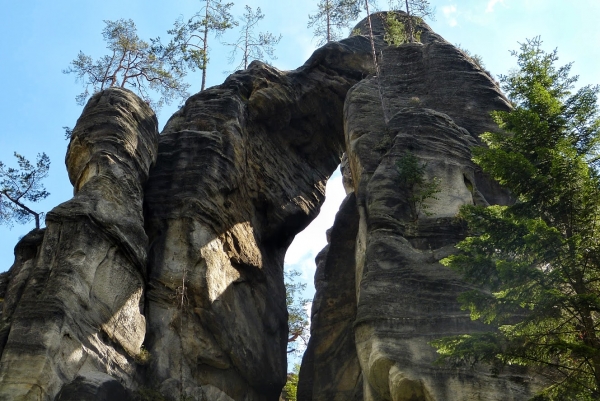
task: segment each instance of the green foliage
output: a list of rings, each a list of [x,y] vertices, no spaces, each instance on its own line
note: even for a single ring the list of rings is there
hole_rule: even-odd
[[[307,317],[306,308],[310,300],[300,298],[302,292],[306,288],[306,284],[302,283],[298,283],[294,281],[301,273],[296,270],[284,272],[286,291],[286,302],[288,313],[288,348],[287,352],[291,354],[300,354],[308,342],[309,334],[309,322]]]
[[[142,345],[138,354],[134,356],[135,361],[139,364],[144,365],[148,364],[152,358],[150,352]]]
[[[282,399],[286,401],[297,401],[297,390],[299,375],[300,364],[295,364],[292,372],[288,373],[287,377],[287,381],[283,389],[282,394]]]
[[[481,135],[488,146],[474,149],[474,160],[487,173],[512,192],[517,201],[513,206],[463,207],[459,215],[467,222],[472,235],[457,245],[461,252],[441,262],[462,273],[467,280],[482,290],[473,290],[462,294],[459,300],[472,317],[490,325],[494,330],[484,334],[455,336],[433,342],[444,361],[456,364],[490,363],[494,372],[508,364],[529,366],[545,374],[551,383],[539,396],[554,399],[592,400],[600,397],[600,235],[600,180],[597,170],[589,164],[596,161],[600,122],[597,101],[598,87],[586,86],[572,94],[576,78],[569,75],[571,64],[556,68],[557,54],[544,52],[539,37],[521,44],[520,52],[513,52],[520,69],[500,78],[514,108],[511,112],[494,112],[493,117],[503,132]]]
[[[67,126],[63,126],[62,128],[63,128],[65,136],[65,140],[70,140],[73,134],[73,129]]]
[[[413,221],[417,221],[421,213],[428,216],[432,214],[428,212],[429,206],[426,202],[431,199],[437,199],[436,194],[440,192],[440,182],[439,178],[435,177],[431,180],[426,180],[425,176],[425,172],[427,165],[426,163],[421,164],[416,156],[410,152],[406,152],[402,157],[400,157],[396,164],[400,180],[401,187],[406,190],[408,197],[408,201],[410,209],[410,214]]]
[[[410,98],[408,104],[413,107],[419,107],[422,103],[419,97],[414,96]]]
[[[388,45],[393,46],[398,46],[403,43],[407,43],[407,34],[406,29],[403,23],[396,18],[396,13],[390,12],[386,14],[384,23],[384,27],[385,31],[384,36],[384,40]]]
[[[414,32],[414,42],[421,42],[421,37],[422,31],[418,30]]]
[[[265,32],[255,33],[255,29],[260,21],[264,18],[264,13],[263,15],[259,6],[254,12],[251,7],[245,6],[246,11],[240,19],[242,23],[239,36],[236,42],[226,44],[234,49],[230,52],[229,64],[234,63],[238,53],[241,52],[242,56],[240,63],[233,70],[237,70],[242,68],[246,69],[250,61],[255,60],[265,60],[267,55],[272,59],[276,59],[274,54],[275,50],[274,46],[278,44],[281,39],[281,35],[277,36],[269,32]]]
[[[385,153],[389,150],[392,144],[392,140],[390,136],[386,132],[382,137],[380,141],[375,145],[373,149],[377,151]]]
[[[234,19],[230,12],[233,3],[224,3],[220,0],[201,0],[203,5],[200,11],[186,21],[181,18],[176,21],[173,28],[167,32],[173,37],[166,49],[167,53],[178,54],[179,69],[183,70],[186,67],[194,71],[198,69],[202,71],[202,77],[201,90],[205,90],[207,68],[209,60],[208,56],[210,49],[208,44],[209,40],[209,34],[213,33],[215,37],[219,37],[227,30],[239,25]]]
[[[182,81],[186,72],[179,67],[178,54],[171,48],[167,48],[161,45],[159,39],[151,39],[150,43],[140,39],[137,34],[137,28],[132,20],[121,19],[116,21],[104,21],[106,25],[102,33],[103,37],[107,44],[108,54],[96,60],[80,51],[77,57],[63,73],[76,75],[76,80],[84,84],[85,90],[75,98],[78,104],[83,105],[93,93],[114,86],[129,88],[135,92],[157,111],[164,104],[170,104],[174,98],[187,98],[187,84]],[[159,96],[158,100],[153,100],[152,92],[157,92]],[[89,90],[91,85],[92,94]]]
[[[18,168],[7,167],[0,160],[0,224],[5,224],[12,226],[13,221],[23,224],[35,219],[37,229],[40,229],[40,214],[29,208],[24,202],[37,202],[49,196],[42,183],[42,180],[47,177],[50,165],[50,158],[44,153],[38,154],[37,159],[35,164],[33,164],[23,156],[15,152],[14,155],[17,160]]]
[[[423,21],[421,20],[426,17],[433,19],[435,12],[435,8],[432,8],[428,0],[389,0],[388,2],[391,10],[402,10],[406,12],[408,18],[406,18],[406,24],[407,42],[420,42],[420,38],[421,32],[415,29],[416,25]]]
[[[349,26],[350,22],[357,18],[361,10],[360,1],[352,0],[320,0],[317,6],[318,9],[316,13],[309,16],[308,28],[314,28],[314,37],[318,39],[318,45],[322,45],[328,42],[341,39],[341,31]]]

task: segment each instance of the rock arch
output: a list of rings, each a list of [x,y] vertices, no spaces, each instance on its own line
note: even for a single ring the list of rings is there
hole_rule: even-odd
[[[4,297],[0,338],[0,399],[68,400],[85,393],[88,399],[129,398],[146,390],[176,397],[187,394],[199,400],[276,401],[286,378],[286,320],[283,258],[292,238],[316,216],[324,197],[325,183],[346,152],[344,168],[349,193],[337,217],[328,247],[318,256],[317,289],[313,310],[313,335],[301,369],[299,400],[501,400],[527,398],[529,377],[522,371],[496,380],[483,371],[451,370],[431,365],[435,355],[427,341],[449,333],[480,330],[457,305],[455,298],[465,285],[437,263],[464,234],[452,218],[461,203],[505,203],[506,194],[484,178],[470,160],[469,147],[477,143],[477,134],[495,128],[488,112],[510,107],[492,79],[465,55],[422,24],[421,43],[385,47],[380,17],[373,22],[382,70],[375,78],[364,21],[357,27],[363,34],[323,46],[298,70],[283,72],[257,61],[232,75],[222,84],[192,96],[170,120],[157,140],[154,114],[129,92],[114,89],[93,96],[76,128],[67,164],[77,166],[70,175],[78,192],[73,199],[50,212],[48,230],[27,235],[18,246],[15,266],[0,278],[0,291]],[[408,150],[427,163],[427,175],[441,179],[442,193],[431,206],[432,216],[421,216],[417,224],[409,218],[406,196],[399,188],[395,163]],[[61,282],[47,277],[64,277],[65,293],[101,294],[112,302],[97,302],[98,297],[79,296],[62,303]],[[86,138],[99,138],[103,145],[92,150],[77,145]],[[63,245],[84,238],[89,246],[78,253]],[[103,249],[112,256],[80,264],[88,255]],[[40,293],[51,308],[51,314],[35,312]],[[91,270],[108,272],[97,281],[85,279]],[[35,347],[19,341],[24,332],[32,338]],[[31,359],[41,368],[29,374]],[[74,204],[81,205],[83,213],[71,213]],[[35,332],[30,327],[52,328]]]

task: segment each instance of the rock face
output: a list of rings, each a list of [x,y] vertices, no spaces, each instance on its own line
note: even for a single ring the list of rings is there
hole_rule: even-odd
[[[277,400],[286,379],[287,316],[283,278],[283,260],[287,248],[295,236],[316,216],[323,201],[326,181],[339,163],[344,148],[342,120],[343,103],[347,92],[369,69],[368,41],[361,36],[341,43],[333,43],[319,50],[299,70],[283,73],[259,62],[252,63],[248,70],[231,75],[223,84],[192,96],[182,109],[171,118],[160,137],[158,161],[147,186],[146,200],[147,214],[146,227],[151,241],[147,298],[148,333],[145,344],[151,355],[147,385],[160,392],[201,398],[209,384],[222,399],[247,400]]]
[[[457,49],[421,25],[421,42],[383,48],[380,54],[380,77],[365,79],[351,89],[346,98],[344,116],[348,164],[353,181],[352,196],[356,198],[356,214],[336,221],[332,230],[353,225],[348,220],[354,218],[357,224],[354,248],[347,248],[356,258],[340,263],[355,275],[342,274],[328,275],[329,266],[319,262],[315,280],[317,291],[313,305],[310,343],[302,364],[299,388],[300,400],[324,400],[338,399],[374,401],[445,400],[521,400],[530,397],[529,378],[524,372],[515,371],[496,379],[487,370],[451,369],[435,365],[436,353],[428,342],[444,336],[480,331],[486,328],[472,322],[467,311],[462,311],[456,300],[459,294],[468,289],[452,272],[440,265],[439,260],[454,252],[454,245],[465,235],[463,226],[454,219],[461,205],[507,202],[508,196],[484,178],[471,161],[470,147],[477,144],[477,134],[494,129],[489,113],[493,110],[508,110],[508,104],[492,80]],[[434,199],[425,200],[429,214],[421,212],[416,215],[409,190],[403,186],[397,163],[409,154],[417,158],[420,165],[425,165],[425,180],[439,180],[439,190]],[[342,396],[350,377],[362,380],[364,393],[353,392]],[[336,323],[344,325],[346,331],[339,335],[323,316],[340,316]],[[336,305],[355,300],[357,310],[341,317],[342,310]],[[358,358],[362,375],[346,375],[343,367],[354,364]],[[346,243],[346,239],[332,236],[327,257],[336,246]],[[353,334],[354,352],[346,351],[349,333]],[[374,29],[380,34],[381,28],[374,18]],[[320,364],[338,369],[314,368]],[[347,288],[356,288],[355,293],[346,294]]]
[[[355,252],[359,219],[355,194],[351,193],[343,202],[337,215],[334,225],[329,233],[330,243],[317,257],[317,273],[315,277],[316,295],[313,302],[311,322],[311,338],[304,355],[299,377],[298,400],[359,401],[363,399],[363,386],[362,373],[356,350],[353,327],[356,317]]]
[[[131,92],[119,89],[112,89],[92,96],[74,130],[66,158],[70,179],[74,186],[75,197],[48,212],[45,231],[33,231],[17,245],[15,263],[9,272],[2,312],[0,375],[0,400],[52,400],[61,391],[61,400],[82,399],[70,387],[92,382],[103,388],[105,394],[119,394],[133,382],[136,368],[135,358],[139,353],[145,334],[145,318],[143,312],[143,297],[147,242],[142,216],[143,184],[156,157],[157,143],[157,120],[151,109]]]
[[[316,293],[312,313],[312,335],[300,372],[298,400],[378,401],[519,400],[529,396],[530,378],[523,372],[509,372],[495,379],[484,370],[450,369],[433,365],[435,353],[427,342],[444,335],[484,330],[461,311],[455,297],[467,286],[438,263],[464,235],[464,227],[453,218],[462,204],[507,203],[507,194],[485,178],[470,161],[470,147],[477,144],[477,134],[494,128],[488,112],[510,107],[491,78],[466,56],[422,24],[421,42],[388,48],[382,40],[381,14],[372,18],[381,65],[376,78],[364,22],[357,27],[364,34],[323,46],[298,70],[283,72],[256,61],[221,84],[191,97],[169,121],[158,138],[154,113],[130,92],[115,88],[93,96],[75,127],[66,162],[76,196],[47,214],[47,229],[29,233],[15,248],[15,264],[0,279],[2,310],[0,326],[0,400],[122,400],[172,399],[262,401],[277,400],[286,379],[287,316],[283,278],[283,257],[292,240],[320,211],[327,179],[342,161],[347,196],[329,233],[330,243],[317,257]],[[426,179],[440,181],[440,192],[426,204],[432,214],[416,213],[395,164],[410,153],[426,166]]]

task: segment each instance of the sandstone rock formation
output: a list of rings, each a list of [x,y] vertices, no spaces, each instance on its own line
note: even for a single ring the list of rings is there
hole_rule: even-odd
[[[344,148],[342,121],[343,104],[347,90],[369,72],[368,41],[361,36],[341,43],[333,43],[320,49],[298,71],[280,72],[260,62],[251,63],[248,70],[231,75],[223,84],[192,96],[182,109],[169,120],[160,139],[157,167],[152,171],[146,194],[147,219],[146,228],[151,240],[147,297],[148,336],[145,343],[152,357],[148,372],[148,386],[153,385],[162,393],[203,395],[210,384],[214,397],[238,400],[276,400],[286,379],[287,316],[283,280],[283,260],[287,248],[295,236],[316,216],[323,201],[326,181],[339,163]]]
[[[23,238],[17,246],[15,263],[8,273],[2,312],[0,375],[0,400],[46,400],[50,399],[79,400],[82,395],[74,393],[70,387],[91,381],[95,390],[104,391],[113,399],[133,383],[137,358],[145,335],[145,320],[143,309],[147,240],[143,225],[143,184],[156,157],[157,143],[157,120],[151,109],[131,92],[119,89],[112,89],[92,96],[74,130],[65,159],[75,194],[71,200],[58,206],[47,214],[45,231],[35,231]]]
[[[299,376],[298,400],[311,400],[315,399],[347,401],[363,399],[363,386],[362,373],[356,350],[353,325],[356,319],[357,305],[355,278],[355,253],[359,219],[355,194],[351,192],[342,204],[329,235],[330,243],[317,256],[317,272],[315,276],[316,295],[313,302],[311,321],[311,338],[304,356]]]
[[[523,371],[492,378],[486,370],[460,370],[432,365],[436,354],[427,342],[442,335],[481,330],[457,305],[456,296],[466,285],[438,263],[464,234],[463,226],[453,218],[462,203],[507,203],[507,194],[485,178],[470,161],[470,151],[479,133],[494,128],[488,111],[509,107],[493,80],[458,50],[422,24],[421,42],[388,48],[383,41],[380,15],[372,19],[382,68],[374,78],[369,39],[362,34],[323,46],[298,70],[283,72],[256,61],[221,84],[190,97],[157,138],[156,119],[148,107],[128,91],[113,89],[94,95],[75,128],[67,157],[69,174],[76,196],[47,214],[47,229],[32,232],[18,243],[11,271],[0,276],[0,295],[3,299],[0,327],[0,400],[67,400],[172,399],[262,401],[277,400],[286,377],[287,318],[282,260],[291,241],[319,212],[327,180],[342,159],[347,196],[329,235],[330,243],[317,259],[316,293],[312,314],[312,336],[300,371],[299,400],[521,400],[529,394],[529,378]],[[427,164],[426,177],[440,179],[441,191],[429,204],[432,215],[412,215],[407,189],[401,187],[395,163],[408,152]],[[357,27],[366,34],[364,21]]]
[[[332,235],[326,263],[319,263],[315,280],[317,289],[312,314],[311,340],[302,364],[299,387],[300,400],[430,401],[435,400],[521,400],[530,397],[530,377],[523,372],[514,371],[495,379],[487,370],[453,369],[435,365],[436,353],[427,342],[445,336],[487,329],[472,322],[467,311],[462,311],[455,299],[468,287],[438,261],[455,251],[453,246],[464,236],[464,227],[454,219],[461,205],[507,202],[507,195],[483,177],[471,161],[470,147],[477,144],[477,134],[495,129],[488,113],[493,110],[507,110],[509,105],[489,76],[452,45],[421,24],[421,43],[382,48],[380,76],[363,80],[351,89],[346,98],[344,117],[348,164],[354,184],[346,202],[356,202],[354,250],[346,245],[347,238]],[[440,191],[435,198],[427,200],[430,214],[412,215],[409,192],[402,185],[397,162],[409,152],[425,167],[426,180],[439,179]],[[341,260],[330,252],[341,245],[356,256]],[[353,225],[348,217],[336,220],[332,232]],[[356,301],[355,311],[345,310],[337,305]],[[350,332],[355,346],[354,353],[346,350]],[[381,19],[374,18],[374,29],[381,36]],[[355,365],[358,358],[362,375],[346,367]],[[352,388],[363,382],[363,394]],[[346,294],[347,288],[356,288],[355,294]],[[333,266],[341,273],[329,274]],[[356,275],[343,274],[345,268]]]

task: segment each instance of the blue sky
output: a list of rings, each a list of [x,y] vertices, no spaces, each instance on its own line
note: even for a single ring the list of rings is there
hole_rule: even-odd
[[[61,73],[80,50],[96,58],[107,53],[101,35],[105,20],[128,18],[135,20],[140,38],[167,37],[166,32],[179,16],[189,17],[200,8],[199,0],[102,0],[40,0],[16,1],[0,0],[1,17],[0,30],[0,79],[5,95],[0,98],[0,119],[4,127],[0,133],[0,161],[13,166],[14,150],[33,160],[38,152],[46,152],[52,160],[50,175],[45,182],[51,196],[34,207],[39,211],[47,211],[73,196],[64,165],[66,143],[62,126],[74,126],[82,108],[75,103],[75,96],[83,90],[72,77]],[[597,64],[600,60],[600,0],[430,0],[436,8],[436,21],[427,20],[432,28],[450,42],[461,46],[482,57],[487,68],[495,75],[506,73],[515,66],[515,59],[509,56],[509,50],[519,48],[517,43],[541,34],[547,50],[558,48],[561,64],[574,61],[573,73],[580,75],[580,84],[600,84]],[[317,0],[285,1],[251,0],[234,4],[234,15],[242,15],[244,5],[260,6],[266,16],[260,28],[283,36],[276,52],[278,58],[271,63],[282,70],[293,69],[303,64],[316,47],[310,31],[306,27],[308,15],[316,10]],[[328,183],[327,201],[318,219],[304,232],[298,235],[287,256],[286,263],[302,271],[305,279],[311,288],[315,254],[325,245],[325,230],[331,226],[337,208],[344,196],[340,178],[338,173]],[[0,271],[8,270],[13,261],[13,248],[19,238],[33,228],[33,223],[25,226],[16,225],[11,229],[0,225]],[[219,85],[227,76],[222,72],[232,68],[227,62],[229,51],[213,39],[206,86]],[[163,108],[158,116],[161,128],[177,106]],[[200,88],[200,73],[192,73],[188,78],[194,92]],[[379,0],[379,9],[388,9],[386,0]],[[222,39],[231,42],[235,33]]]

